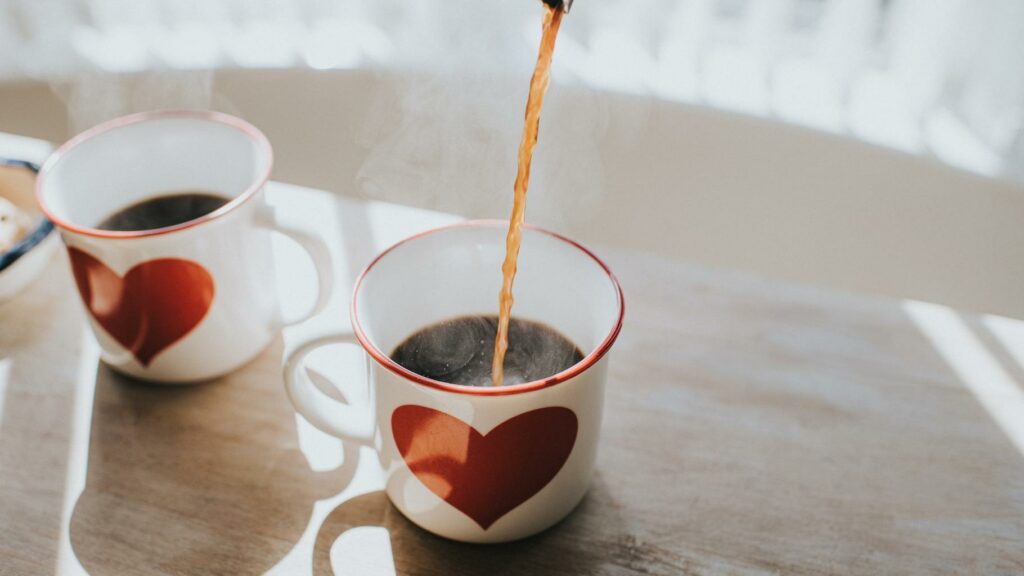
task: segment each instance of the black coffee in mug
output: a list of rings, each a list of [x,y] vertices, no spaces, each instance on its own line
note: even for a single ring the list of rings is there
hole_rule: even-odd
[[[400,344],[390,356],[394,361],[405,368],[422,376],[448,383],[473,386],[490,386],[492,381],[491,376],[494,347],[494,337],[498,320],[497,316],[465,316],[441,322],[419,330]],[[504,385],[515,384],[543,379],[564,371],[583,359],[583,352],[566,337],[543,323],[513,318],[510,322],[508,336],[509,345],[504,362]]]
[[[120,210],[104,219],[96,228],[112,231],[144,231],[173,226],[197,219],[218,209],[231,199],[206,192],[180,192],[163,195],[138,202]]]

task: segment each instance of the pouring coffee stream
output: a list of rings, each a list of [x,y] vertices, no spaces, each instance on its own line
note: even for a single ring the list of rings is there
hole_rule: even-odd
[[[508,346],[508,333],[513,301],[512,289],[525,219],[525,204],[533,152],[537,143],[540,117],[545,94],[550,80],[550,70],[555,43],[563,14],[570,8],[573,0],[542,0],[546,6],[543,23],[543,31],[536,65],[530,84],[523,133],[518,153],[518,166],[514,189],[514,202],[506,242],[506,254],[502,267],[502,284],[499,296],[499,317],[492,364],[492,385],[499,386],[503,384],[504,361]]]

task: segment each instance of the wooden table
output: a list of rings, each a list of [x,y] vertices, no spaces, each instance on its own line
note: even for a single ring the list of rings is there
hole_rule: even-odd
[[[299,343],[312,336],[349,330],[346,306],[352,279],[369,257],[393,241],[455,217],[277,184],[270,193],[284,219],[305,224],[331,238],[339,286],[327,313],[287,331],[253,363],[217,382],[191,387],[151,386],[124,380],[98,362],[98,349],[85,325],[63,252],[30,290],[0,308],[0,574],[286,574],[839,574],[1023,574],[1024,559],[1024,327],[1014,320],[966,315],[940,306],[834,293],[597,245],[623,283],[627,301],[627,322],[613,353],[598,471],[588,497],[566,521],[540,536],[504,546],[471,546],[444,541],[413,527],[387,502],[373,453],[325,436],[294,415],[282,388],[282,362]],[[309,265],[290,244],[280,244],[284,305],[301,308],[312,289],[304,283]],[[311,359],[315,370],[342,377],[362,364],[357,351],[340,348]]]

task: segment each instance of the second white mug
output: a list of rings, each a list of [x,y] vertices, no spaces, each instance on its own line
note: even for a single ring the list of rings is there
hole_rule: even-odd
[[[66,245],[74,278],[106,363],[126,374],[151,381],[188,382],[210,379],[232,371],[256,356],[271,340],[276,330],[286,323],[280,315],[274,287],[270,232],[279,231],[295,239],[310,253],[318,270],[319,300],[306,317],[321,309],[331,293],[330,261],[325,244],[304,231],[284,228],[276,223],[264,199],[273,161],[270,143],[260,131],[240,119],[214,112],[157,112],[126,116],[92,128],[59,148],[45,163],[37,180],[37,198],[44,212],[56,224]],[[221,208],[188,222],[156,229],[122,231],[99,229],[98,224],[111,214],[144,200],[182,191],[212,193],[228,200]]]

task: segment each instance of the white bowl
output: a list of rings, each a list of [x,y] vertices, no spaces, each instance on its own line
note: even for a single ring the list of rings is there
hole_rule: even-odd
[[[0,158],[0,195],[31,215],[34,220],[33,228],[25,237],[7,251],[0,253],[0,302],[12,298],[39,276],[45,268],[57,245],[58,241],[52,223],[43,216],[36,204],[34,194],[34,180],[38,167],[29,162]]]

